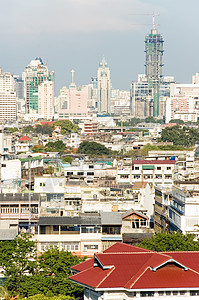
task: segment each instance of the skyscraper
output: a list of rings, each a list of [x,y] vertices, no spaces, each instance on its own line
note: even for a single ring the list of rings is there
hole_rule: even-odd
[[[100,62],[97,75],[98,83],[97,97],[98,107],[98,112],[101,113],[110,113],[111,95],[111,85],[110,74],[110,70],[104,57],[103,58],[101,62]]]
[[[47,80],[54,82],[54,72],[49,72],[47,66],[44,65],[41,59],[42,58],[35,58],[37,59],[31,61],[29,65],[25,68],[24,77],[24,88],[25,94],[26,108],[26,112],[29,113],[31,109],[35,110],[36,113],[38,113],[38,86],[43,82]]]
[[[159,93],[160,85],[162,82],[162,65],[163,67],[162,59],[164,50],[163,49],[163,45],[164,41],[162,35],[158,33],[158,32],[155,26],[154,15],[153,18],[153,28],[151,31],[151,33],[146,36],[145,41],[145,50],[146,54],[145,71],[146,77],[149,85],[150,93],[152,94],[153,102],[153,116],[158,118],[159,114]]]

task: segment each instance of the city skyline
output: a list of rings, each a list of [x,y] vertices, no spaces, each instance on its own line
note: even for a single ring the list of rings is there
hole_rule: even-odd
[[[10,0],[8,4],[2,2],[1,19],[2,30],[0,34],[2,44],[1,51],[1,67],[6,71],[21,75],[29,61],[39,56],[48,64],[48,68],[55,71],[55,94],[58,95],[60,89],[65,85],[69,85],[71,81],[71,69],[75,70],[75,81],[77,85],[88,84],[93,76],[97,75],[98,65],[104,55],[110,67],[113,88],[117,88],[129,91],[131,80],[137,80],[137,74],[144,73],[144,38],[149,33],[152,26],[152,13],[156,12],[160,14],[156,19],[156,23],[161,25],[158,30],[165,40],[165,47],[163,75],[174,75],[177,82],[191,82],[191,76],[197,72],[199,68],[196,62],[199,42],[195,37],[197,33],[197,8],[199,4],[192,0],[188,2],[181,0],[161,2],[157,0],[145,1],[147,0],[125,1],[118,0],[98,1],[83,0],[65,1],[61,0],[57,1],[52,0],[47,2],[43,0],[42,3],[38,1],[31,2]]]

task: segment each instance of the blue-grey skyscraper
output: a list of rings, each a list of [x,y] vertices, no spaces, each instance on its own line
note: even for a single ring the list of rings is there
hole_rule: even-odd
[[[155,26],[154,15],[153,18],[153,28],[151,31],[151,33],[146,36],[145,41],[145,51],[146,55],[145,68],[145,72],[146,76],[153,99],[153,116],[158,118],[159,114],[159,93],[160,85],[162,82],[162,65],[163,67],[162,59],[164,50],[163,49],[163,45],[164,41],[162,35],[158,33],[158,32]]]

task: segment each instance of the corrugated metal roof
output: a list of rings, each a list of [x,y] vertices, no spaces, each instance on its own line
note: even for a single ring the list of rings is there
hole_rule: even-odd
[[[122,214],[118,212],[102,212],[100,213],[101,215],[101,224],[104,225],[122,225]]]
[[[64,216],[53,216],[55,217],[49,216],[51,217],[40,217],[39,220],[39,225],[101,225],[101,218],[97,216],[88,216],[84,217],[76,216],[72,217]]]

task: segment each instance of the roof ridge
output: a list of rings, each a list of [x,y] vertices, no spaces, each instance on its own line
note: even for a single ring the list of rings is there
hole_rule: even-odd
[[[116,269],[114,265],[110,270],[108,274],[103,278],[97,286],[97,288],[103,283],[112,272]]]
[[[150,263],[151,259],[155,256],[154,255],[166,256],[168,255],[164,255],[160,253],[156,252],[152,252],[152,254],[147,260],[141,268],[136,274],[132,276],[130,280],[128,282],[133,279],[133,276],[134,278],[137,274],[138,278],[136,278],[134,282],[131,284],[130,288],[134,285],[144,272],[149,268],[151,268]],[[168,256],[168,258],[171,259],[173,258]],[[141,273],[140,275],[138,274]]]

